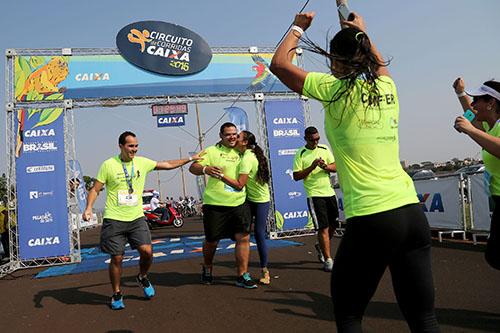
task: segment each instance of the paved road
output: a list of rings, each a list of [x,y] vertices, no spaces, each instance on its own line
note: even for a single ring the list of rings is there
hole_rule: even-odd
[[[115,312],[108,309],[110,288],[106,271],[39,279],[31,279],[38,270],[18,271],[0,281],[0,327],[2,332],[237,332],[336,332],[329,294],[330,275],[322,271],[313,249],[314,237],[304,237],[296,239],[305,245],[274,249],[270,252],[272,284],[255,290],[245,290],[234,286],[234,259],[232,255],[217,256],[214,270],[216,285],[208,286],[199,284],[200,258],[160,263],[153,266],[150,276],[156,287],[158,296],[148,302],[134,282],[135,268],[124,269],[124,288],[126,309]],[[500,272],[489,268],[483,259],[482,246],[448,243],[435,243],[433,249],[433,264],[436,292],[437,313],[443,332],[500,332]],[[408,332],[407,326],[400,313],[392,291],[390,276],[386,274],[366,312],[363,325],[365,332]],[[202,227],[199,220],[191,220],[181,229],[166,228],[153,231],[153,237],[168,237],[200,234]],[[98,240],[98,229],[82,234],[82,246],[95,246]],[[251,272],[258,273],[258,259],[256,251],[252,251]],[[335,247],[339,244],[335,238]]]

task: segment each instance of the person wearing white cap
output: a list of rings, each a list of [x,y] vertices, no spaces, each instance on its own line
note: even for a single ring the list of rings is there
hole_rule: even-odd
[[[466,91],[463,79],[457,78],[452,85],[456,93],[464,110],[470,110],[475,114],[475,118],[471,122],[463,116],[456,117],[454,126],[457,131],[466,134],[482,147],[482,157],[485,165],[487,178],[490,184],[489,188],[491,196],[495,205],[491,221],[490,234],[486,248],[485,257],[490,266],[500,270],[500,120],[500,82],[492,80],[485,82],[479,87],[472,91]]]

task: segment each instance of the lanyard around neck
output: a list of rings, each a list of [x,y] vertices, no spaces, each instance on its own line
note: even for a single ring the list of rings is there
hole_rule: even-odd
[[[135,174],[134,169],[134,165],[132,160],[132,164],[131,175],[130,177],[129,175],[124,162],[122,160],[122,165],[124,172],[126,181],[128,186],[128,190],[129,194],[133,193],[132,179]]]

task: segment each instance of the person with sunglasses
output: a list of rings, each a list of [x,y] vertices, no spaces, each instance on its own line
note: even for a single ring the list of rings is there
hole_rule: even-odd
[[[491,267],[500,270],[500,124],[500,82],[492,80],[484,82],[481,86],[474,90],[466,91],[463,78],[458,78],[453,82],[453,87],[457,96],[464,111],[471,110],[475,116],[472,122],[462,116],[455,118],[454,128],[459,132],[466,134],[482,148],[482,158],[486,169],[485,176],[489,181],[489,191],[494,207],[493,214],[491,220],[490,232],[485,253],[485,258]]]
[[[129,131],[121,133],[118,139],[120,154],[110,158],[101,165],[92,188],[89,192],[86,209],[83,213],[83,220],[88,221],[92,216],[92,207],[100,191],[106,186],[106,200],[103,223],[101,229],[100,249],[110,255],[109,274],[113,291],[110,307],[114,310],[119,310],[125,307],[120,285],[122,266],[126,243],[129,243],[132,249],[137,249],[140,255],[139,266],[139,273],[135,279],[143,290],[145,297],[149,299],[155,295],[154,287],[148,279],[147,274],[151,266],[153,257],[150,232],[145,219],[142,204],[142,195],[147,174],[154,170],[171,170],[193,161],[197,161],[202,158],[197,154],[185,159],[162,161],[156,161],[136,155],[138,150],[138,141],[136,135]]]
[[[336,171],[336,166],[334,158],[331,152],[326,145],[319,144],[320,136],[316,127],[309,127],[305,129],[304,141],[306,141],[306,145],[297,151],[294,158],[293,169],[293,179],[296,181],[303,180],[304,185],[307,195],[307,202],[310,214],[314,227],[317,232],[318,242],[315,247],[318,253],[318,258],[323,264],[323,270],[326,272],[331,272],[333,267],[333,260],[331,256],[331,240],[338,222],[338,208],[334,190],[330,181],[330,173]]]

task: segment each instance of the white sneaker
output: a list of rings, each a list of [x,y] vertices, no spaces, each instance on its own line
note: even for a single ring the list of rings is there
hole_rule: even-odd
[[[332,258],[327,258],[329,259],[326,259],[323,265],[323,270],[326,272],[331,272],[333,268],[333,264],[334,262]]]
[[[322,263],[326,262],[325,261],[325,259],[322,253],[319,243],[317,243],[316,242],[315,247],[317,254],[318,260]]]

